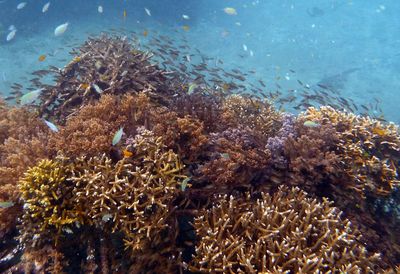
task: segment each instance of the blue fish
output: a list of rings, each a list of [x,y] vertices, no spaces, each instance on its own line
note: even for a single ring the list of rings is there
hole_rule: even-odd
[[[114,146],[119,143],[122,137],[123,133],[123,127],[121,127],[114,135],[112,142],[113,147]]]
[[[49,128],[54,132],[59,132],[59,130],[56,125],[46,120],[44,120],[44,121]]]
[[[22,96],[20,100],[20,104],[23,105],[30,104],[34,102],[39,96],[43,88],[42,88],[30,92]]]

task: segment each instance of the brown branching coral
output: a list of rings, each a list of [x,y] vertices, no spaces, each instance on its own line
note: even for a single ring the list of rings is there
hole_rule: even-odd
[[[71,180],[76,186],[74,193],[76,203],[82,206],[86,217],[99,227],[110,225],[112,232],[123,232],[126,248],[132,252],[132,256],[141,267],[147,267],[154,266],[164,256],[179,256],[172,248],[177,228],[173,218],[169,218],[174,214],[173,202],[180,191],[180,184],[187,177],[182,174],[183,167],[177,155],[164,148],[161,137],[155,137],[150,131],[144,131],[138,135],[129,147],[133,154],[131,157],[123,159],[114,166],[109,159],[104,156],[100,158],[94,157],[89,159],[81,158],[76,161]],[[160,255],[154,256],[151,252],[156,252]]]
[[[213,156],[214,158],[210,161],[205,163],[199,170],[200,174],[198,179],[201,181],[205,181],[211,183],[207,187],[208,191],[203,190],[205,193],[210,192],[216,193],[221,192],[228,192],[237,187],[242,187],[249,188],[254,179],[261,177],[264,171],[267,167],[270,161],[270,152],[266,149],[261,149],[257,147],[252,147],[248,145],[245,139],[228,140],[229,137],[221,135],[214,135],[213,142],[214,149]],[[240,136],[241,138],[245,138],[247,136]]]
[[[317,192],[317,186],[325,182],[335,176],[340,162],[340,158],[335,151],[335,146],[338,142],[338,138],[334,129],[331,125],[322,125],[316,128],[310,128],[303,126],[301,123],[297,125],[297,136],[287,138],[284,145],[284,153],[287,163],[286,169],[278,172],[288,175],[288,180],[293,184],[301,186],[302,189],[313,193]]]
[[[367,117],[360,117],[350,113],[337,111],[330,107],[321,107],[320,110],[313,108],[309,108],[303,115],[303,119],[312,121],[322,124],[330,124],[335,128],[339,141],[337,145],[336,153],[340,156],[341,163],[340,167],[344,172],[346,176],[343,180],[348,182],[345,188],[352,189],[359,196],[364,197],[367,192],[371,195],[380,196],[385,196],[389,194],[394,187],[399,185],[399,181],[397,172],[400,155],[400,135],[397,127],[393,124],[389,124],[385,125],[376,120],[371,119]]]
[[[222,105],[222,118],[226,125],[233,128],[242,128],[247,127],[261,135],[261,136],[268,137],[274,134],[278,130],[281,125],[279,113],[276,111],[271,103],[267,101],[262,101],[255,98],[245,97],[241,95],[231,95],[226,97]]]
[[[0,201],[10,201],[18,205],[19,193],[17,183],[19,179],[28,168],[35,165],[38,160],[48,157],[51,153],[47,146],[47,142],[50,131],[45,124],[36,115],[25,108],[21,108],[6,106],[4,102],[0,101]],[[15,227],[17,216],[21,214],[21,208],[12,208],[0,209],[0,237]]]
[[[183,173],[183,166],[178,155],[165,147],[161,137],[156,137],[152,132],[142,129],[128,147],[132,155],[126,157],[114,164],[111,160],[104,155],[100,157],[82,157],[75,159],[60,156],[53,160],[43,160],[36,166],[28,170],[20,182],[20,189],[24,206],[24,212],[22,219],[20,240],[27,246],[25,257],[33,254],[47,244],[53,245],[60,251],[67,243],[68,234],[76,233],[88,233],[87,229],[95,229],[106,233],[122,234],[125,248],[130,253],[131,269],[156,270],[162,260],[162,266],[177,270],[180,254],[175,245],[178,230],[175,215],[175,200],[182,193],[181,184],[186,177]],[[89,259],[91,252],[94,257],[93,237],[86,236],[88,241],[80,244],[86,247]],[[90,260],[85,263],[87,270],[96,268],[94,260]],[[108,260],[103,256],[102,260]]]
[[[128,96],[121,99],[117,97],[109,95],[105,95],[95,104],[90,104],[83,107],[74,115],[69,117],[65,126],[60,126],[60,132],[51,136],[49,143],[56,151],[61,151],[64,155],[71,156],[79,156],[84,155],[91,156],[109,152],[111,147],[111,143],[114,133],[120,128],[128,125],[128,121],[134,123],[133,119],[130,115],[133,106],[136,102],[132,96]],[[124,131],[127,132],[127,126]]]
[[[282,186],[273,196],[263,193],[256,199],[248,194],[243,198],[238,198],[223,196],[219,197],[215,205],[210,209],[206,210],[195,220],[194,224],[199,240],[196,246],[196,253],[189,267],[192,271],[223,273],[261,273],[278,272],[309,273],[329,271],[333,273],[339,272],[364,273],[376,271],[379,254],[370,254],[359,240],[359,233],[348,220],[342,218],[340,211],[327,200],[321,202],[307,197],[306,193],[296,188],[289,189]]]
[[[41,85],[44,89],[41,93],[40,98],[42,102],[39,108],[41,116],[49,117],[53,117],[61,122],[70,114],[83,105],[98,99],[102,93],[107,94],[116,94],[137,93],[143,91],[168,94],[172,94],[172,84],[167,76],[170,73],[161,70],[155,65],[150,62],[152,54],[147,52],[143,52],[135,49],[126,38],[102,36],[97,38],[89,38],[80,48],[73,51],[74,56],[73,60],[62,69],[51,71],[56,74],[56,84],[53,86]]]

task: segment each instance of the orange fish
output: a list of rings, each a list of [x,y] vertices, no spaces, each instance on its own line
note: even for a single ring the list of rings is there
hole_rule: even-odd
[[[143,36],[147,37],[148,33],[148,31],[146,30],[143,31]]]
[[[376,134],[380,136],[383,136],[387,134],[386,130],[381,128],[376,127],[372,129],[372,131],[375,135]]]
[[[132,156],[134,154],[126,149],[124,150],[123,151],[124,158],[125,156],[127,158]]]
[[[46,55],[40,55],[38,59],[40,62],[44,61],[46,59]]]
[[[182,27],[184,31],[189,31],[190,30],[190,26],[186,25],[182,26]]]
[[[85,90],[91,86],[87,83],[82,83],[80,86],[81,89]]]

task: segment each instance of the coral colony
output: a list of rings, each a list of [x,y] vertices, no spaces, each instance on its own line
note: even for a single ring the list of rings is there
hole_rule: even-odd
[[[199,72],[194,71],[197,81],[187,81],[183,75],[158,66],[149,52],[140,50],[125,38],[109,36],[90,39],[73,52],[72,60],[63,68],[52,68],[34,73],[38,78],[33,81],[35,93],[25,96],[18,107],[0,102],[0,272],[5,273],[393,273],[400,271],[399,184],[400,135],[396,125],[326,106],[310,107],[296,116],[275,109],[273,102],[266,98],[230,91],[231,83],[221,83],[219,88],[199,82]],[[39,79],[46,75],[54,75],[54,84],[44,84]]]

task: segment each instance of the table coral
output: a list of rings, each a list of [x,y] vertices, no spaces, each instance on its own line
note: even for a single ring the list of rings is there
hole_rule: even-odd
[[[369,254],[363,244],[358,241],[359,235],[358,230],[351,225],[350,221],[341,217],[341,212],[325,199],[321,202],[307,197],[306,193],[296,188],[281,187],[273,196],[262,193],[254,197],[248,194],[243,198],[223,196],[218,197],[217,201],[212,208],[202,211],[194,223],[198,238],[194,258],[189,267],[192,271],[222,273],[261,273],[278,272],[309,273],[330,271],[334,272],[369,272],[376,271],[379,254]]]

